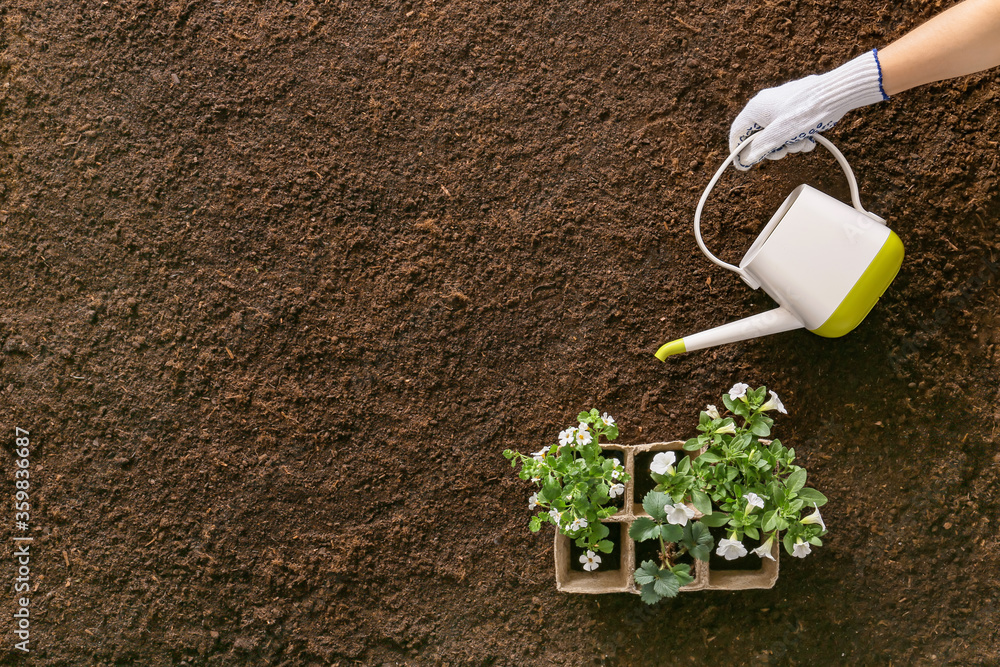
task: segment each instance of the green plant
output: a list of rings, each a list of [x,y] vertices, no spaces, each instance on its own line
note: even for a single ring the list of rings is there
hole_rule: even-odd
[[[596,408],[578,415],[578,425],[561,431],[556,444],[547,446],[529,456],[507,449],[503,453],[515,469],[520,466],[519,478],[535,483],[538,490],[528,498],[530,509],[540,509],[530,521],[530,531],[537,532],[545,522],[554,524],[560,532],[575,540],[576,545],[591,552],[581,559],[586,570],[596,569],[601,561],[596,552],[611,553],[614,544],[607,539],[610,530],[600,522],[618,512],[616,507],[608,506],[612,499],[621,496],[629,478],[621,463],[614,459],[604,457],[599,442],[604,437],[609,443],[618,437],[618,425],[606,412],[602,416]]]
[[[692,462],[685,456],[675,468],[673,452],[664,452],[654,457],[650,473],[658,487],[644,499],[644,505],[680,508],[689,504],[702,515],[681,533],[673,526],[660,525],[661,565],[646,561],[636,572],[636,582],[644,588],[643,600],[652,601],[675,595],[672,585],[645,589],[652,571],[656,567],[659,579],[667,578],[666,572],[674,572],[676,556],[686,551],[699,560],[707,560],[714,541],[710,535],[701,542],[710,527],[725,527],[727,537],[720,540],[715,553],[729,561],[749,554],[742,541],[746,536],[763,543],[752,552],[760,558],[771,558],[772,543],[784,532],[783,544],[787,552],[794,557],[806,557],[813,546],[820,547],[827,528],[818,509],[828,500],[819,491],[805,487],[807,471],[793,463],[795,452],[776,439],[766,444],[760,438],[769,436],[774,422],[767,412],[787,413],[777,394],[762,387],[752,391],[746,384],[737,383],[722,399],[731,416],[723,416],[712,404],[699,414],[698,430],[702,433],[684,444],[685,451],[704,451]],[[635,522],[630,534],[637,542],[658,536],[646,524]],[[662,493],[667,499],[650,498],[655,493]],[[807,510],[815,510],[808,517],[801,516]]]
[[[686,552],[701,560],[708,560],[713,541],[707,526],[692,520],[696,514],[692,509],[681,503],[675,503],[670,495],[662,492],[650,491],[643,500],[643,507],[650,517],[636,518],[629,531],[630,537],[637,542],[653,539],[659,540],[660,564],[645,560],[638,568],[634,575],[636,583],[640,585],[640,595],[643,601],[652,604],[664,597],[675,597],[682,586],[693,581],[688,564],[674,562]]]

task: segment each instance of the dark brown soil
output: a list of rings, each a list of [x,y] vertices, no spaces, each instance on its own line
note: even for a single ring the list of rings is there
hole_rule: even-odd
[[[828,134],[855,166],[865,204],[899,232],[908,254],[899,277],[859,329],[837,341],[795,332],[657,362],[652,351],[671,338],[763,310],[769,302],[699,254],[690,229],[696,199],[727,150],[728,124],[756,89],[828,68],[899,35],[948,3],[786,0],[759,2],[370,2],[8,0],[0,8],[0,409],[7,436],[5,475],[12,495],[14,428],[31,431],[32,653],[3,660],[41,665],[656,665],[669,664],[1000,665],[1000,459],[997,440],[1000,345],[997,163],[1000,158],[1000,86],[995,72],[924,88],[852,114]],[[688,594],[649,609],[635,595],[561,595],[554,588],[551,530],[528,532],[528,489],[499,454],[506,446],[534,452],[591,406],[617,417],[625,445],[692,437],[698,412],[737,380],[776,388],[790,412],[775,427],[826,495],[827,544],[805,560],[785,559],[773,590]],[[705,215],[706,241],[724,258],[735,262],[787,193],[803,180],[844,199],[848,190],[831,157],[820,150],[723,178]],[[2,610],[4,651],[13,651],[13,560]]]

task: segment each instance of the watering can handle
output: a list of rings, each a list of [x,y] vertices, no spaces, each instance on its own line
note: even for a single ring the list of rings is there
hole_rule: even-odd
[[[718,265],[742,276],[744,272],[738,267],[721,260],[709,251],[702,238],[700,230],[701,215],[705,204],[711,191],[721,176],[733,161],[737,154],[742,151],[753,138],[752,134],[732,152],[710,181],[699,202],[694,216],[694,231],[699,248],[713,262]],[[863,208],[860,202],[858,185],[852,170],[844,155],[827,139],[817,133],[813,138],[832,153],[847,177],[854,208],[864,215],[881,224],[885,224],[884,220],[878,216],[869,212]]]

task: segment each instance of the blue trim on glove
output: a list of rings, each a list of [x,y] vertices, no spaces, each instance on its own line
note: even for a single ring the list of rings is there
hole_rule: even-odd
[[[872,52],[877,66],[878,72],[878,78],[879,88],[881,93],[883,97],[883,101],[889,100],[890,98],[886,93],[883,84],[883,77],[881,65],[878,56],[877,52],[877,48],[873,48]]]

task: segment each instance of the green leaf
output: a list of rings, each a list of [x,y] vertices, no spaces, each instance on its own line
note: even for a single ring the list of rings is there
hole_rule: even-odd
[[[730,412],[736,412],[736,407],[740,402],[738,399],[735,401],[729,397],[728,392],[722,396],[723,403]]]
[[[562,488],[558,482],[550,476],[545,482],[541,490],[538,495],[540,500],[546,503],[550,503],[560,497],[562,492]]]
[[[726,525],[729,521],[730,517],[725,513],[717,511],[710,515],[706,515],[699,521],[708,527],[720,527]]]
[[[691,491],[692,503],[698,511],[707,516],[708,515],[712,514],[711,502],[708,496],[702,491],[696,489]]]
[[[714,539],[707,526],[698,521],[691,524],[691,544],[689,547],[689,551],[694,558],[704,561],[709,561],[711,550],[714,545]]]
[[[767,437],[770,433],[770,427],[763,419],[757,418],[752,421],[750,425],[751,432],[760,437]]]
[[[748,420],[750,413],[749,408],[743,399],[731,400],[727,401],[728,396],[724,396],[723,400],[729,410],[738,416]]]
[[[745,433],[740,433],[733,437],[730,443],[730,448],[734,450],[740,450],[744,449],[751,444],[753,439],[751,434],[743,432]]]
[[[744,528],[744,533],[748,536],[754,539],[759,539],[759,534],[758,529],[752,526],[748,526]]]
[[[826,504],[827,498],[817,490],[809,488],[803,488],[797,492],[798,498],[803,500],[809,504],[815,503],[818,507]]]
[[[687,570],[683,571],[676,571],[675,569],[675,574],[681,587],[694,581],[694,577],[689,574]]]
[[[655,491],[648,492],[642,501],[643,509],[655,519],[663,520],[666,516],[664,508],[671,500],[667,494]]]
[[[679,542],[683,537],[684,530],[681,526],[672,524],[665,524],[660,527],[660,532],[664,540],[668,542]]]
[[[529,526],[530,531],[534,533],[539,531],[541,527],[541,517],[536,515],[532,517],[530,521]]]
[[[596,545],[598,550],[604,553],[611,553],[614,546],[612,542],[608,540],[600,540]]]
[[[776,521],[776,510],[772,510],[764,513],[762,523],[762,529],[766,532],[770,532],[774,529]]]
[[[794,541],[790,533],[786,533],[783,539],[783,545],[786,551],[789,555],[793,555],[794,551]]]
[[[797,492],[804,487],[807,477],[806,469],[799,468],[791,473],[786,480],[785,485],[788,492]]]
[[[647,604],[651,605],[658,603],[662,598],[655,592],[653,583],[649,583],[642,586],[640,590],[640,599]]]
[[[642,563],[639,568],[636,569],[634,576],[636,583],[642,586],[653,583],[658,576],[659,570],[658,566],[652,561],[647,560]]]
[[[716,463],[723,460],[720,456],[716,454],[709,451],[706,451],[698,456],[697,460],[707,463]]]
[[[692,438],[685,442],[684,449],[688,451],[692,451],[700,449],[701,445],[700,441],[696,438]]]
[[[655,593],[662,597],[666,597],[670,598],[674,597],[678,594],[680,586],[680,582],[675,574],[665,570],[660,570],[660,577],[654,583],[654,589]]]
[[[824,546],[822,540],[818,537],[812,537],[808,539],[808,542],[814,546],[820,547]]]
[[[605,504],[609,499],[609,493],[610,487],[606,481],[602,480],[596,484],[591,493],[591,496],[593,503],[598,505]]]
[[[707,526],[700,522],[694,522],[691,526],[691,536],[696,545],[711,547],[714,543],[714,539],[711,534]]]
[[[629,536],[634,540],[639,542],[655,538],[660,534],[660,526],[650,518],[644,517],[638,517],[632,524],[629,530]]]
[[[676,468],[676,474],[684,474],[689,472],[691,468],[691,461],[690,457],[686,456],[681,456]]]

